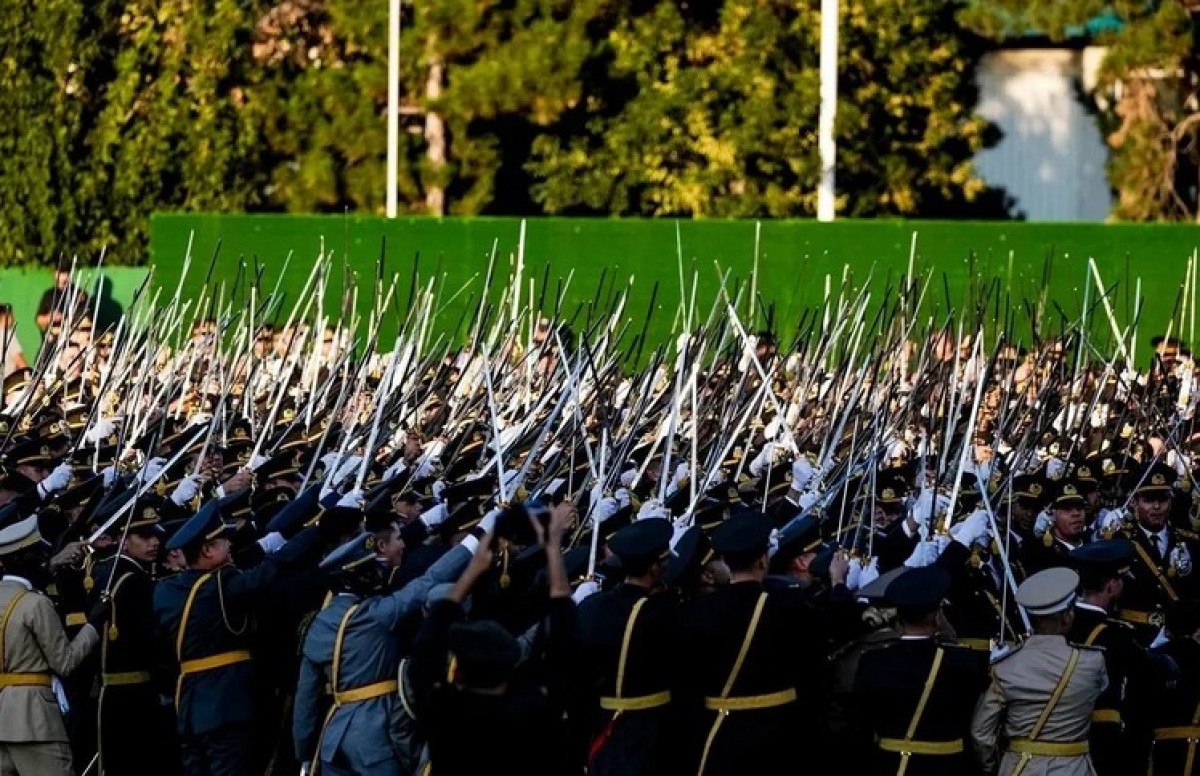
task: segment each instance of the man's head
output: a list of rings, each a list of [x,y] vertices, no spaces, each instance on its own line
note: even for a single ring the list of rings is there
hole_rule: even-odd
[[[670,553],[670,542],[673,530],[669,520],[651,517],[639,520],[619,530],[609,541],[609,548],[620,558],[622,570],[628,582],[652,589],[656,589],[662,586]]]
[[[374,536],[376,554],[390,567],[394,568],[400,566],[403,560],[406,545],[401,536],[400,527],[394,514],[383,512],[368,512],[365,523],[366,530]]]
[[[1081,597],[1085,602],[1111,611],[1115,609],[1124,587],[1124,580],[1129,571],[1133,549],[1129,539],[1115,538],[1086,544],[1070,552],[1071,562],[1079,572]]]
[[[1133,502],[1134,512],[1138,523],[1145,529],[1151,531],[1159,531],[1165,527],[1170,513],[1172,492],[1172,486],[1176,476],[1174,470],[1164,464],[1155,463],[1143,472],[1140,483],[1135,491]]]
[[[180,550],[189,567],[207,571],[218,568],[230,562],[231,558],[231,542],[229,537],[235,529],[232,525],[223,522],[219,501],[211,501],[206,504],[191,518],[186,521],[172,536],[165,546],[167,551]]]
[[[795,519],[784,526],[779,533],[776,551],[770,560],[769,571],[774,574],[791,576],[795,579],[806,582],[812,582],[811,566],[822,546],[822,539],[818,522],[816,518],[810,516]]]
[[[340,545],[326,556],[320,563],[320,569],[333,576],[337,587],[365,598],[376,593],[382,588],[384,561],[378,553],[376,534],[369,532],[362,532]]]
[[[156,498],[148,497],[134,506],[125,521],[118,521],[108,528],[108,534],[120,544],[120,552],[144,564],[150,564],[157,560],[163,535],[159,511],[162,505],[156,502]]]
[[[395,494],[391,498],[392,511],[406,524],[419,518],[424,511],[418,494],[412,491],[407,491]]]
[[[734,578],[764,579],[768,569],[768,554],[771,525],[769,518],[760,513],[747,511],[731,516],[713,531],[712,542],[715,551],[723,557]]]
[[[42,587],[50,580],[46,565],[47,549],[38,529],[38,521],[35,515],[12,524],[0,530],[0,560],[4,573],[22,577],[28,580],[36,587]]]
[[[924,566],[910,569],[899,574],[887,585],[884,595],[887,602],[896,609],[898,619],[906,631],[920,631],[931,634],[938,629],[938,615],[943,600],[950,586],[951,578],[948,572],[938,566]]]
[[[1064,541],[1073,542],[1080,540],[1086,528],[1085,500],[1077,484],[1071,480],[1064,480],[1059,485],[1050,506],[1050,514],[1053,520],[1051,530],[1056,537]]]
[[[1074,605],[1080,580],[1079,575],[1073,570],[1062,567],[1054,567],[1039,572],[1027,578],[1017,589],[1016,600],[1028,613],[1035,633],[1042,635],[1066,635],[1074,621]]]

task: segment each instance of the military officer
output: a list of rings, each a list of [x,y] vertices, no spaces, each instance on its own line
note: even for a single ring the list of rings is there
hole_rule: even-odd
[[[0,563],[5,571],[0,583],[0,776],[69,776],[73,773],[71,751],[55,687],[58,678],[70,674],[99,643],[98,626],[108,609],[90,613],[89,620],[69,642],[51,600],[37,588],[46,583],[44,544],[33,516],[0,529]]]
[[[1098,698],[1108,685],[1103,655],[1099,648],[1071,645],[1066,638],[1074,619],[1074,605],[1080,576],[1071,569],[1056,567],[1033,574],[1017,589],[1017,602],[1027,610],[1034,631],[1022,646],[1009,652],[993,664],[991,685],[984,693],[976,709],[971,725],[975,752],[986,774],[1000,773],[1009,776],[1038,776],[1042,774],[1093,775],[1088,740],[1091,716]],[[1003,734],[1007,746],[1001,755],[997,745]]]
[[[297,760],[328,776],[363,773],[400,774],[399,765],[389,734],[400,711],[396,678],[401,656],[397,634],[410,615],[419,610],[430,590],[437,584],[453,581],[469,563],[478,540],[476,535],[444,555],[422,575],[395,592],[383,595],[388,560],[380,557],[375,533],[363,533],[340,546],[323,560],[320,568],[336,576],[336,594],[314,619],[305,638],[296,695],[293,735]],[[333,702],[322,722],[323,687],[331,687]]]
[[[1026,571],[1031,574],[1046,568],[1065,565],[1067,555],[1085,542],[1087,534],[1086,511],[1086,501],[1080,486],[1073,480],[1065,478],[1057,483],[1048,507],[1051,523],[1040,539],[1022,543],[1023,560]]]
[[[1200,574],[1194,568],[1200,546],[1195,535],[1169,525],[1169,518],[1172,489],[1176,476],[1174,469],[1161,463],[1152,463],[1142,471],[1131,501],[1134,523],[1124,527],[1123,534],[1131,540],[1134,551],[1129,579],[1125,581],[1121,606],[1116,617],[1134,625],[1141,643],[1149,645],[1163,625],[1163,612],[1168,605],[1183,598],[1195,596],[1200,586]]]
[[[885,600],[896,608],[901,634],[899,639],[861,656],[855,683],[856,707],[878,746],[874,771],[881,774],[967,774],[976,769],[967,747],[971,714],[988,681],[988,653],[954,645],[939,638],[941,604],[951,584],[951,575],[938,565],[910,569],[896,577],[885,589]]]
[[[661,518],[645,518],[621,529],[609,541],[609,548],[620,560],[624,581],[616,587],[585,599],[578,609],[581,682],[586,699],[582,713],[587,721],[589,774],[650,774],[660,772],[663,736],[670,699],[670,675],[673,664],[675,598],[661,592],[673,533],[670,521]]]
[[[153,604],[154,581],[151,572],[160,550],[162,532],[159,513],[160,499],[147,495],[136,503],[127,520],[118,520],[107,530],[118,542],[118,552],[97,564],[89,600],[92,606],[108,601],[109,614],[101,629],[100,688],[95,724],[100,776],[119,776],[143,773],[148,761],[156,763],[156,771],[166,774],[179,772],[178,753],[164,745],[174,743],[170,711],[162,705],[156,675],[158,671]]]
[[[1137,770],[1161,776],[1180,776],[1193,773],[1200,762],[1200,604],[1191,600],[1178,602],[1167,609],[1165,624],[1165,637],[1162,643],[1153,648],[1152,653],[1160,670],[1161,680],[1153,684],[1143,704],[1139,704],[1139,710],[1144,712],[1153,728],[1148,770],[1143,766]]]
[[[222,501],[210,501],[169,539],[166,550],[181,549],[189,568],[157,583],[153,601],[161,648],[173,656],[178,673],[175,685],[175,701],[185,774],[251,774],[254,744],[251,726],[255,719],[250,605],[284,569],[300,564],[320,540],[316,526],[303,531],[245,573],[232,565],[229,536],[236,528],[222,520]]]

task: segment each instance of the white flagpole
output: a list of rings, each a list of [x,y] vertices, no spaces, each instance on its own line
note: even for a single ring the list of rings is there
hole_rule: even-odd
[[[397,214],[398,157],[399,123],[399,69],[400,27],[401,0],[389,0],[388,85],[386,188],[386,214],[388,218],[395,218]]]
[[[832,222],[835,217],[835,172],[836,144],[834,136],[834,128],[838,90],[837,77],[838,27],[838,0],[821,0],[820,79],[819,144],[821,166],[821,176],[818,190],[817,217],[820,222]]]

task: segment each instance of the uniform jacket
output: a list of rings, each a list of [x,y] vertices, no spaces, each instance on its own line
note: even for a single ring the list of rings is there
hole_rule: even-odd
[[[1022,646],[998,661],[992,667],[992,683],[982,696],[974,714],[972,732],[975,750],[986,773],[997,773],[997,745],[1002,732],[1006,739],[1027,739],[1065,671],[1073,650],[1080,650],[1079,659],[1063,693],[1036,740],[1051,742],[1087,741],[1094,704],[1108,685],[1103,655],[1101,649],[1071,646],[1063,636],[1034,634]],[[1089,776],[1095,773],[1089,755],[1069,757],[1033,757],[1022,772],[1022,776],[1040,776],[1051,773],[1066,776]],[[1019,755],[1004,751],[999,767],[999,774],[1010,774],[1020,759]]]
[[[296,697],[293,733],[297,758],[303,762],[311,761],[320,745],[319,757],[323,762],[343,761],[360,770],[396,756],[388,734],[398,701],[395,693],[341,706],[334,710],[322,732],[324,687],[332,678],[332,661],[338,630],[350,606],[359,605],[346,624],[338,672],[338,692],[396,679],[402,648],[397,633],[408,616],[422,607],[431,587],[457,578],[472,557],[469,550],[460,546],[444,555],[420,577],[391,594],[364,599],[350,594],[338,594],[314,619],[305,640]]]
[[[91,625],[83,626],[73,640],[68,641],[57,612],[48,597],[37,591],[28,590],[23,582],[13,577],[5,577],[0,582],[0,612],[4,612],[17,594],[25,593],[13,609],[3,635],[3,671],[11,673],[48,672],[62,677],[72,672],[98,643],[98,634]],[[66,742],[68,738],[62,715],[52,690],[48,687],[19,687],[0,688],[0,742]]]

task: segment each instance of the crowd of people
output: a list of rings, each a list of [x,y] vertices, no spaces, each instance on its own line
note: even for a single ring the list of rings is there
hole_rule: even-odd
[[[912,315],[872,323],[862,301],[832,299],[793,336],[742,324],[736,299],[722,298],[703,324],[681,308],[681,336],[656,348],[592,309],[570,322],[507,306],[480,306],[461,342],[433,338],[430,318],[438,300],[415,286],[395,339],[377,336],[391,293],[358,327],[316,313],[312,292],[287,306],[269,295],[191,300],[145,294],[111,327],[98,331],[66,276],[52,303],[38,359],[4,377],[0,414],[0,774],[376,774],[446,776],[496,770],[535,774],[761,774],[848,759],[856,771],[885,774],[1192,774],[1200,745],[1200,601],[1195,364],[1178,336],[1157,337],[1150,366],[1134,369],[1132,336],[1100,351],[1081,321],[1022,346],[960,313],[920,330]]]

